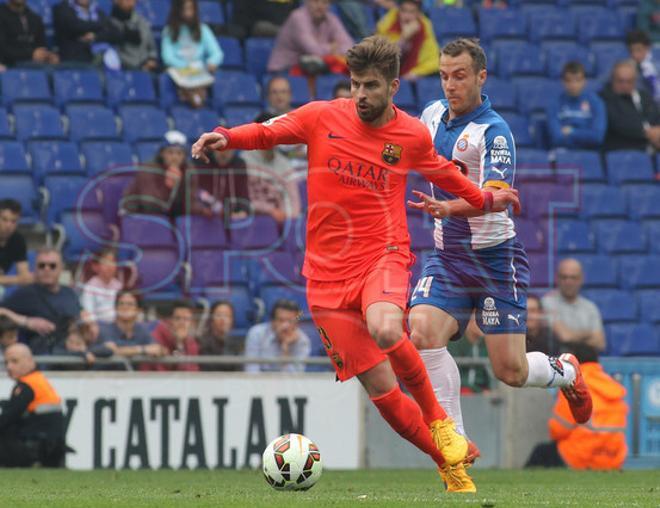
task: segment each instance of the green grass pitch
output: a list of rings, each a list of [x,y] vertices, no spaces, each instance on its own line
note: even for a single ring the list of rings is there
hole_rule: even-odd
[[[276,492],[269,487],[258,471],[104,471],[82,472],[33,469],[29,470],[0,470],[0,507],[56,507],[79,508],[124,507],[215,507],[222,506],[251,507],[395,507],[433,506],[512,507],[605,506],[638,507],[660,507],[660,471],[631,471],[610,473],[536,470],[531,471],[475,470],[473,474],[479,490],[478,494],[448,495],[442,493],[440,481],[434,471],[409,470],[326,471],[316,486],[307,492]]]

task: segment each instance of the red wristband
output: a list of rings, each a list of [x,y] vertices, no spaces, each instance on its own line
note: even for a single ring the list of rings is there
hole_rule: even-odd
[[[493,209],[494,198],[493,193],[489,191],[482,191],[483,199],[484,197],[484,202],[482,206],[482,210],[488,212]]]

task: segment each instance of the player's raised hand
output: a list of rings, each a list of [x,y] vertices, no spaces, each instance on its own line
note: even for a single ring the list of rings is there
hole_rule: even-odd
[[[412,190],[413,194],[421,200],[420,202],[414,202],[409,200],[407,203],[409,207],[424,211],[436,218],[442,218],[448,216],[448,211],[446,202],[437,200],[430,196],[420,191]]]
[[[201,135],[199,139],[192,145],[191,152],[193,159],[200,159],[208,164],[209,159],[206,153],[206,149],[215,150],[222,150],[227,147],[228,141],[227,139],[223,134],[214,132],[208,132]]]
[[[497,212],[506,210],[509,206],[513,206],[513,211],[517,216],[521,211],[521,206],[517,189],[510,188],[508,189],[502,189],[492,190],[493,198],[493,203],[491,212]]]

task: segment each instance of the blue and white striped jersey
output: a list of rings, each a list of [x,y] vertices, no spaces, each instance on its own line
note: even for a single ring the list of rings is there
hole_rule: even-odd
[[[489,186],[504,188],[513,186],[515,167],[515,147],[513,137],[509,127],[502,117],[493,110],[487,96],[482,95],[483,104],[467,115],[448,120],[448,103],[444,99],[429,103],[425,108],[420,119],[429,129],[438,153],[448,159],[458,160],[464,163],[469,171],[468,177],[480,187]],[[467,247],[474,250],[493,247],[515,237],[514,225],[507,211],[475,217],[451,217],[435,220],[434,240],[437,249],[441,250]],[[433,196],[438,199],[455,199],[455,196],[431,185]]]

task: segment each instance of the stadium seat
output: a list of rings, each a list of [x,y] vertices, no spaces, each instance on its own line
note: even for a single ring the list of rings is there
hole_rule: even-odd
[[[595,58],[586,47],[578,46],[570,46],[565,48],[559,47],[551,47],[545,50],[545,56],[547,64],[547,71],[548,77],[555,79],[559,79],[565,64],[571,61],[577,61],[583,64],[587,76],[592,76],[595,74],[596,66]]]
[[[281,246],[281,249],[294,254],[304,253],[306,242],[306,216],[302,216],[286,222],[283,227],[282,237],[284,237],[284,241]]]
[[[298,107],[307,103],[311,99],[308,85],[307,78],[300,76],[288,76],[292,95],[291,99],[293,107]],[[266,94],[266,90],[264,87],[264,95]]]
[[[108,105],[115,107],[124,103],[156,103],[156,94],[153,81],[151,76],[148,72],[140,71],[121,71],[123,72],[106,73],[106,82],[108,98]]]
[[[637,182],[653,182],[655,178],[651,159],[645,152],[628,150],[611,151],[606,154],[605,157],[609,182],[614,185]]]
[[[134,142],[144,140],[163,140],[165,134],[169,129],[167,118],[165,112],[153,106],[145,105],[126,105],[119,108],[119,115],[122,122],[124,139],[129,142]]]
[[[625,321],[637,321],[637,305],[633,294],[627,291],[615,289],[593,289],[583,291],[583,295],[588,299],[593,301],[598,308],[602,316],[604,322]]]
[[[245,65],[243,55],[243,51],[239,40],[232,37],[218,37],[218,42],[223,52],[223,60],[221,66],[224,69],[237,69],[242,70]],[[203,2],[199,5],[206,4],[212,4],[218,7],[220,7],[219,3],[213,2]]]
[[[205,0],[199,2],[199,16],[201,22],[212,25],[224,25],[224,15],[221,6],[219,2]]]
[[[298,326],[301,331],[307,335],[311,343],[311,356],[325,356],[324,347],[317,328],[315,324],[312,320],[302,320],[304,321],[299,321]],[[305,371],[308,372],[317,372],[327,370],[329,367],[313,365],[307,365]]]
[[[103,87],[100,74],[97,70],[69,69],[55,71],[53,75],[54,91],[55,102],[60,106],[72,102],[103,102]]]
[[[411,247],[416,250],[434,249],[435,245],[434,238],[433,239],[434,227],[433,222],[425,216],[411,215],[408,218],[408,228],[411,240]]]
[[[8,138],[13,139],[13,134],[11,129],[8,115],[6,110],[3,106],[0,109],[0,138]]]
[[[55,223],[60,222],[62,212],[74,210],[78,207],[78,199],[81,195],[81,193],[88,181],[86,177],[78,176],[50,175],[45,177],[44,182],[44,186],[48,193],[48,199],[46,214],[46,225],[51,226]]]
[[[24,148],[22,143],[15,141],[0,141],[0,174],[29,172],[30,169]]]
[[[607,186],[596,184],[584,185],[582,189],[581,214],[585,218],[608,217],[625,217],[627,209],[624,193],[618,188],[611,186]]]
[[[259,79],[266,71],[268,60],[274,44],[274,39],[270,38],[253,37],[245,39],[246,67],[248,72]]]
[[[543,252],[545,245],[545,236],[546,232],[541,222],[536,220],[531,220],[519,218],[514,219],[517,238],[522,242],[527,252]]]
[[[544,253],[538,253],[530,252],[528,258],[529,258],[530,274],[530,287],[548,289],[554,287],[554,276],[550,266],[550,261],[548,255]]]
[[[653,327],[648,324],[613,324],[606,327],[608,350],[608,354],[614,356],[632,356],[655,355],[660,354],[660,343]]]
[[[329,74],[325,75],[319,75],[316,79],[316,100],[329,100],[333,98],[333,90],[337,83],[348,80],[345,76],[334,74]]]
[[[547,151],[538,149],[526,148],[520,148],[516,153],[516,165],[518,168],[535,169],[551,169],[550,155]]]
[[[147,1],[141,1],[136,3],[136,10],[148,20],[152,26],[152,30],[159,32],[165,26],[168,14],[170,10],[171,3],[170,0],[149,0]]]
[[[223,251],[216,248],[194,248],[189,253],[189,262],[191,273],[191,278],[187,289],[194,295],[202,294],[205,287],[230,287],[234,288],[240,286],[248,287],[248,273],[247,264],[245,260],[227,251]]]
[[[511,85],[510,81],[489,76],[483,89],[484,93],[487,94],[491,102],[493,108],[497,111],[516,111],[517,105],[516,88]],[[440,86],[439,82],[436,77],[435,81],[436,83],[436,88]]]
[[[32,10],[40,16],[43,22],[45,27],[53,27],[52,5],[55,4],[49,0],[29,0],[27,3],[31,10]]]
[[[405,110],[412,109],[416,108],[417,103],[415,98],[412,83],[409,81],[401,78],[399,91],[397,93],[394,98],[394,103],[400,108]]]
[[[529,114],[533,112],[545,112],[550,103],[561,93],[561,86],[557,81],[546,78],[528,77],[517,77],[512,80],[517,89],[518,107],[519,111],[524,114]]]
[[[524,38],[526,34],[525,20],[516,9],[489,9],[479,8],[479,35],[481,40],[487,44],[495,38]]]
[[[123,171],[117,171],[103,177],[95,181],[93,187],[94,192],[98,197],[102,214],[106,223],[113,224],[119,224],[119,219],[118,215],[119,209],[119,205],[125,189],[135,177],[135,168],[130,168]]]
[[[531,45],[527,45],[526,47],[518,49],[500,49],[498,52],[497,62],[498,76],[505,79],[514,76],[545,76],[545,59],[539,47]],[[519,94],[521,89],[518,89]]]
[[[444,37],[473,37],[477,35],[477,28],[474,18],[470,9],[466,8],[431,8],[429,14],[430,19],[434,28],[435,33]]]
[[[571,150],[560,149],[555,152],[557,170],[568,170],[577,169],[579,172],[579,178],[581,182],[604,182],[604,173],[600,153],[596,151],[571,149]]]
[[[622,40],[624,35],[621,26],[620,21],[615,12],[607,11],[609,12],[589,13],[579,14],[577,26],[578,39],[583,44],[587,44],[592,41],[609,40]]]
[[[660,322],[660,305],[658,305],[658,292],[657,288],[652,290],[645,290],[637,291],[638,301],[642,319],[646,322],[655,324]]]
[[[610,73],[613,66],[617,61],[629,58],[629,54],[623,42],[615,41],[617,42],[612,41],[608,42],[595,42],[590,45],[591,52],[594,56],[596,64],[596,75],[609,78]]]
[[[439,77],[435,76],[431,77],[420,78],[416,83],[417,93],[417,105],[419,110],[423,111],[424,107],[431,102],[444,98],[444,94]]]
[[[140,248],[133,259],[137,269],[138,277],[137,286],[142,292],[151,293],[146,295],[146,299],[160,299],[167,300],[180,297],[181,291],[179,286],[180,278],[184,263],[183,249],[178,251],[172,248]]]
[[[9,105],[19,102],[51,102],[51,94],[46,73],[42,70],[28,69],[10,69],[0,74],[0,82],[2,93],[2,104]]]
[[[215,112],[209,109],[194,109],[184,106],[174,106],[171,110],[171,115],[174,121],[175,128],[185,134],[189,143],[194,142],[202,133],[211,131],[219,125],[219,117]]]
[[[276,249],[283,240],[279,234],[276,222],[270,216],[258,215],[248,219],[235,221],[231,223],[229,232],[231,249],[239,251],[248,250],[257,250],[264,249],[269,251]]]
[[[81,144],[81,151],[85,158],[88,174],[92,176],[116,167],[133,165],[133,155],[130,145],[121,142],[99,141],[90,141]]]
[[[528,16],[529,38],[531,42],[537,44],[546,39],[558,40],[559,39],[573,39],[575,36],[575,20],[571,14],[563,11],[555,10],[551,12],[546,11],[534,13]]]
[[[36,211],[38,207],[38,201],[37,192],[31,174],[5,174],[0,171],[0,199],[10,198],[18,201],[21,205],[22,209],[20,221],[21,224],[32,224],[38,220]]]
[[[624,256],[620,258],[619,264],[622,287],[626,289],[632,289],[655,288],[660,290],[660,255],[642,255],[640,256]],[[660,307],[660,300],[658,304]]]
[[[650,251],[654,253],[660,253],[660,221],[653,221],[645,224],[645,230],[650,242]]]
[[[638,222],[619,220],[609,220],[605,221],[600,221],[597,225],[597,238],[599,251],[606,254],[616,254],[641,253],[645,251],[646,245],[646,240],[643,228]]]
[[[565,254],[579,252],[593,252],[595,248],[595,236],[586,222],[570,220],[557,220],[556,226],[557,249],[560,254]]]
[[[114,113],[109,109],[104,106],[92,104],[94,105],[71,105],[66,108],[67,115],[69,120],[69,135],[71,139],[75,141],[96,140],[118,140],[117,123]]]
[[[228,245],[223,220],[218,217],[211,218],[199,215],[184,215],[176,218],[176,227],[180,234],[188,249],[225,249]]]
[[[15,105],[14,112],[16,123],[16,136],[18,140],[39,139],[64,139],[65,135],[62,120],[59,111],[54,106],[33,104],[29,105]]]
[[[252,123],[255,119],[262,111],[260,107],[250,106],[232,106],[224,108],[223,116],[227,127],[231,127],[248,123]]]
[[[251,106],[260,107],[261,101],[258,84],[253,75],[238,71],[220,71],[217,75],[213,87],[213,105],[216,109],[231,105]]]
[[[631,219],[639,219],[660,218],[660,186],[656,183],[649,184],[629,185],[624,188],[628,204],[628,214]]]
[[[224,300],[229,300],[234,308],[234,333],[238,333],[246,334],[249,327],[255,323],[256,319],[256,307],[252,298],[247,288],[240,286],[228,288],[226,287],[206,287],[204,290],[204,295],[212,304],[217,301]]]
[[[251,279],[254,283],[257,290],[261,290],[265,286],[273,285],[277,286],[281,285],[295,287],[299,289],[304,288],[305,280],[301,274],[302,266],[302,256],[296,256],[288,252],[276,251],[254,259],[251,265]]]
[[[122,242],[144,248],[170,248],[175,249],[179,246],[183,247],[183,241],[178,230],[172,225],[167,217],[158,215],[134,214],[126,214],[121,218],[120,233],[120,238]]]
[[[586,288],[601,287],[614,287],[618,286],[617,258],[611,256],[583,254],[578,254],[570,257],[576,258],[581,263],[584,274],[584,283]]]
[[[164,72],[158,75],[158,86],[159,104],[162,109],[168,109],[174,105],[183,105],[184,103],[180,101],[176,87],[169,74]]]
[[[33,141],[28,143],[28,150],[31,156],[35,183],[41,183],[44,176],[51,174],[69,174],[82,176],[86,173],[81,166],[78,147],[75,143],[67,141]]]
[[[96,252],[103,247],[105,243],[112,239],[112,232],[103,218],[100,212],[90,211],[66,211],[61,214],[60,220],[58,224],[62,227],[66,235],[63,250],[64,258],[68,261],[78,260],[86,253]]]
[[[509,126],[513,134],[517,147],[531,147],[533,144],[533,140],[531,135],[529,123],[524,116],[516,113],[504,112],[501,115]]]
[[[137,159],[139,163],[143,164],[147,164],[152,163],[155,159],[158,152],[164,144],[160,141],[144,141],[138,142],[133,145],[135,154],[137,155]]]
[[[270,316],[275,303],[280,299],[293,300],[300,306],[302,312],[301,319],[311,319],[311,315],[307,303],[305,291],[304,287],[290,287],[286,285],[269,285],[262,288],[258,296],[263,300],[265,311],[265,316]]]

